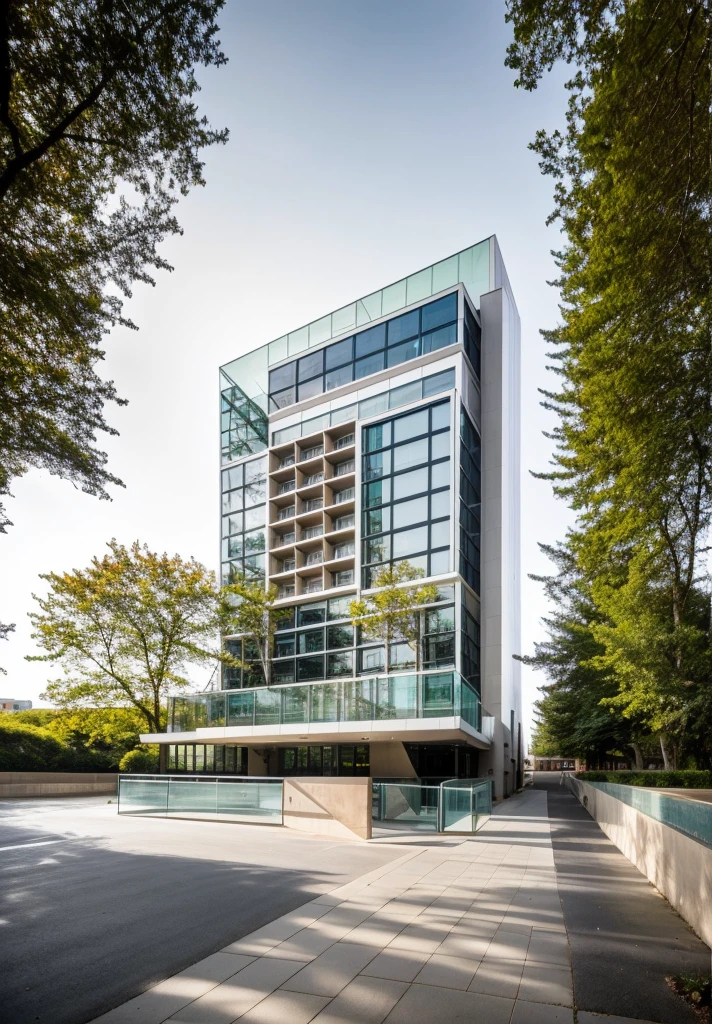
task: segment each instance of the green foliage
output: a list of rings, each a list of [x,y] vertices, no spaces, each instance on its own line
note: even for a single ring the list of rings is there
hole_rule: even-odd
[[[278,588],[273,586],[266,589],[262,581],[253,581],[244,576],[236,576],[232,582],[222,589],[223,609],[223,627],[226,635],[244,637],[251,641],[253,649],[257,652],[266,686],[271,683],[271,653],[273,649],[274,636],[279,624],[288,613],[275,607],[278,596]],[[225,651],[222,656],[224,662],[240,668],[246,667],[242,661]]]
[[[589,782],[606,782],[633,786],[701,789],[712,789],[712,772],[703,770],[677,770],[673,771],[657,770],[655,771],[585,771],[576,773],[576,778]]]
[[[351,603],[350,612],[353,624],[359,629],[364,640],[378,641],[384,644],[385,654],[385,671],[389,672],[390,660],[390,648],[392,644],[404,643],[411,647],[415,653],[416,669],[420,670],[421,661],[422,607],[437,600],[437,586],[433,584],[406,585],[419,578],[419,571],[404,560],[396,565],[387,566],[379,572],[373,581],[374,593],[368,597]]]
[[[120,4],[91,0],[33,0],[2,5],[0,30],[0,270],[0,494],[31,467],[41,467],[70,480],[89,493],[107,497],[106,485],[121,482],[106,470],[106,455],[96,448],[96,432],[117,433],[104,419],[104,403],[119,400],[113,382],[103,380],[96,371],[102,337],[115,324],[133,325],[123,317],[121,295],[130,296],[135,282],[153,283],[152,270],[171,268],[157,250],[164,236],[181,232],[173,210],[179,197],[203,182],[200,150],[227,139],[227,133],[213,131],[197,111],[195,67],[223,64],[215,22],[224,0],[128,0]]]
[[[20,724],[31,724],[45,729],[63,743],[78,751],[87,750],[108,755],[117,765],[122,755],[140,745],[140,732],[145,729],[145,723],[138,712],[131,708],[80,708],[73,709],[35,709],[14,713],[13,718]]]
[[[153,774],[157,772],[159,767],[159,756],[158,745],[147,745],[127,752],[121,759],[119,766],[119,770],[123,773],[146,774]]]
[[[65,744],[48,730],[28,724],[14,721],[15,715],[0,715],[0,771],[39,771],[96,772],[117,771],[117,760],[105,753],[96,753],[89,750],[77,750]]]
[[[674,766],[689,751],[712,765],[712,692],[710,666],[710,598],[705,546],[712,515],[712,265],[710,247],[712,104],[712,20],[706,0],[670,0],[663,11],[656,0],[510,0],[508,17],[515,32],[507,63],[519,72],[518,84],[530,90],[555,61],[573,62],[566,130],[535,138],[543,172],[555,178],[555,219],[560,219],[566,242],[558,254],[561,324],[546,334],[560,388],[545,395],[545,405],[559,415],[554,471],[546,476],[579,517],[569,545],[596,612],[589,634],[600,651],[584,663],[610,680],[614,691],[602,696],[602,706],[633,725],[633,732],[659,736],[666,762]]]
[[[35,597],[40,610],[29,615],[35,628],[33,637],[46,653],[29,660],[60,661],[66,677],[49,683],[43,697],[65,709],[100,708],[134,708],[150,732],[163,731],[167,693],[192,685],[186,674],[187,665],[207,665],[218,658],[217,639],[222,620],[220,602],[213,573],[194,560],[155,554],[135,542],[129,550],[112,539],[107,556],[93,559],[89,569],[42,576],[50,585],[47,598]]]

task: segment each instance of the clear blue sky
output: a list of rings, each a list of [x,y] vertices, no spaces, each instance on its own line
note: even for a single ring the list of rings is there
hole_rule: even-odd
[[[38,471],[15,483],[8,510],[15,525],[0,542],[1,574],[0,621],[17,621],[16,633],[0,647],[0,662],[9,673],[0,683],[2,695],[37,700],[46,680],[58,674],[57,667],[23,660],[33,650],[27,614],[44,585],[37,574],[85,566],[111,537],[199,558],[214,569],[219,565],[217,365],[341,305],[496,232],[522,317],[522,574],[547,571],[536,541],[553,541],[563,533],[568,514],[528,472],[546,467],[550,446],[541,433],[552,421],[538,406],[537,387],[551,386],[539,329],[557,322],[557,294],[546,282],[557,273],[549,252],[561,243],[557,227],[545,228],[553,183],[540,176],[535,155],[526,148],[539,127],[552,128],[563,123],[565,69],[548,78],[534,95],[516,89],[503,61],[512,30],[504,22],[504,0],[380,0],[298,0],[234,0],[222,14],[222,42],[230,64],[201,75],[200,107],[214,125],[230,127],[230,144],[206,153],[207,188],[195,191],[178,209],[185,234],[163,246],[175,272],[159,275],[156,288],[139,287],[126,307],[140,331],[115,330],[107,340],[104,370],[131,404],[108,412],[121,437],[102,439],[112,469],[127,485],[104,503]],[[523,590],[523,653],[541,636],[540,616],[545,610],[539,586],[525,579]],[[525,700],[531,701],[538,679],[525,668]]]

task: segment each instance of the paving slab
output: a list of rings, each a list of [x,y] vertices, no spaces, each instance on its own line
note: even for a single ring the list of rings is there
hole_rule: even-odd
[[[315,1020],[321,1024],[342,1024],[342,1022],[353,1022],[353,1024],[381,1024],[408,988],[407,984],[394,981],[360,976],[351,981],[328,1006],[319,1013]]]
[[[390,1024],[433,1024],[440,1021],[450,1024],[472,1024],[478,1022],[489,1024],[509,1024],[514,1000],[423,985],[411,985],[385,1020]]]

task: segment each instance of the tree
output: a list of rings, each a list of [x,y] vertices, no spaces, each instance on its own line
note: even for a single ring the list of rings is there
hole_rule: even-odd
[[[239,638],[247,648],[245,653],[255,653],[260,664],[265,684],[269,686],[271,681],[271,659],[274,643],[274,637],[280,621],[289,613],[274,606],[278,598],[278,587],[272,586],[266,589],[263,581],[249,579],[243,575],[234,577],[230,583],[222,588],[226,604],[226,616],[225,633],[227,637]],[[223,656],[226,663],[245,669],[249,663],[245,657],[227,650]]]
[[[109,755],[118,763],[122,756],[140,745],[140,734],[145,725],[142,717],[135,708],[101,708],[79,707],[60,709],[33,709],[14,713],[12,717],[21,724],[29,724],[43,728],[72,749],[79,751],[89,751]]]
[[[98,376],[102,336],[114,325],[135,326],[122,315],[121,296],[130,296],[134,282],[153,284],[153,269],[172,269],[157,249],[164,236],[181,232],[172,208],[192,186],[204,184],[199,153],[204,146],[226,141],[227,132],[212,130],[197,111],[195,65],[223,65],[215,20],[224,0],[8,0],[0,9],[0,494],[7,493],[11,480],[38,466],[68,479],[87,492],[106,499],[108,484],[121,484],[106,468],[106,455],[96,447],[96,432],[117,433],[104,419],[104,402],[119,401],[113,384]]]
[[[66,678],[50,682],[43,697],[65,709],[134,707],[150,732],[161,732],[165,724],[164,702],[169,693],[190,686],[186,667],[208,665],[220,657],[217,641],[223,613],[214,575],[195,560],[156,554],[136,542],[128,549],[112,539],[107,556],[93,559],[89,569],[41,576],[50,584],[47,598],[34,597],[40,610],[29,614],[34,627],[33,637],[46,653],[28,659],[61,662]]]
[[[406,561],[383,568],[376,576],[372,583],[375,593],[358,601],[351,602],[350,611],[353,625],[360,629],[362,640],[383,642],[385,654],[385,673],[390,671],[391,648],[392,644],[406,644],[414,651],[416,670],[420,671],[421,665],[422,607],[437,600],[438,591],[435,584],[406,585],[420,576],[417,569]]]
[[[540,155],[542,170],[555,178],[555,218],[560,220],[567,241],[556,255],[562,299],[560,326],[547,333],[561,388],[545,395],[545,404],[559,414],[554,472],[546,474],[578,514],[576,557],[601,618],[592,632],[604,650],[597,663],[611,673],[619,695],[608,706],[659,731],[664,750],[669,731],[677,748],[686,742],[693,706],[707,716],[712,697],[704,653],[709,646],[709,595],[705,545],[712,514],[712,266],[709,256],[712,200],[712,77],[709,72],[712,47],[712,13],[706,0],[674,0],[663,7],[655,0],[510,0],[508,18],[515,26],[507,63],[519,72],[517,84],[531,90],[558,59],[574,64],[565,132],[539,133],[533,147]]]

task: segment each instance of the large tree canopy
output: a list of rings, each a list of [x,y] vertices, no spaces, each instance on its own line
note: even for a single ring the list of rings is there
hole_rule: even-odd
[[[129,550],[113,540],[104,559],[95,558],[87,569],[43,576],[50,586],[47,598],[35,597],[40,610],[29,614],[35,629],[33,637],[45,654],[28,659],[59,662],[64,667],[64,677],[48,684],[44,697],[63,708],[133,708],[141,715],[149,732],[161,732],[165,723],[165,704],[168,694],[192,685],[186,671],[190,665],[212,667],[219,657],[219,632],[224,623],[225,607],[216,587],[215,575],[193,559],[156,554],[135,542]]]
[[[553,478],[557,492],[574,506],[579,518],[573,550],[601,619],[592,634],[604,649],[599,663],[613,673],[621,694],[610,705],[625,715],[644,715],[650,730],[673,735],[678,746],[690,736],[691,708],[709,709],[709,596],[705,547],[712,511],[712,273],[710,219],[712,208],[712,13],[706,0],[510,0],[508,17],[515,27],[507,63],[518,71],[518,85],[534,89],[541,75],[559,59],[573,64],[566,131],[536,135],[542,170],[556,178],[554,219],[560,219],[566,241],[557,256],[562,303],[560,327],[547,333],[561,387],[545,399],[560,416]]]
[[[107,497],[107,483],[121,483],[106,469],[106,457],[96,446],[98,432],[116,432],[104,419],[104,403],[119,400],[113,384],[97,375],[102,336],[115,324],[130,324],[122,315],[121,296],[129,296],[135,281],[152,282],[152,270],[169,267],[157,249],[164,236],[181,231],[173,213],[178,197],[203,182],[200,150],[213,143],[225,141],[227,133],[212,130],[197,109],[195,67],[223,64],[215,20],[224,0],[8,0],[0,6],[0,495],[30,467],[44,467],[96,495]]]

